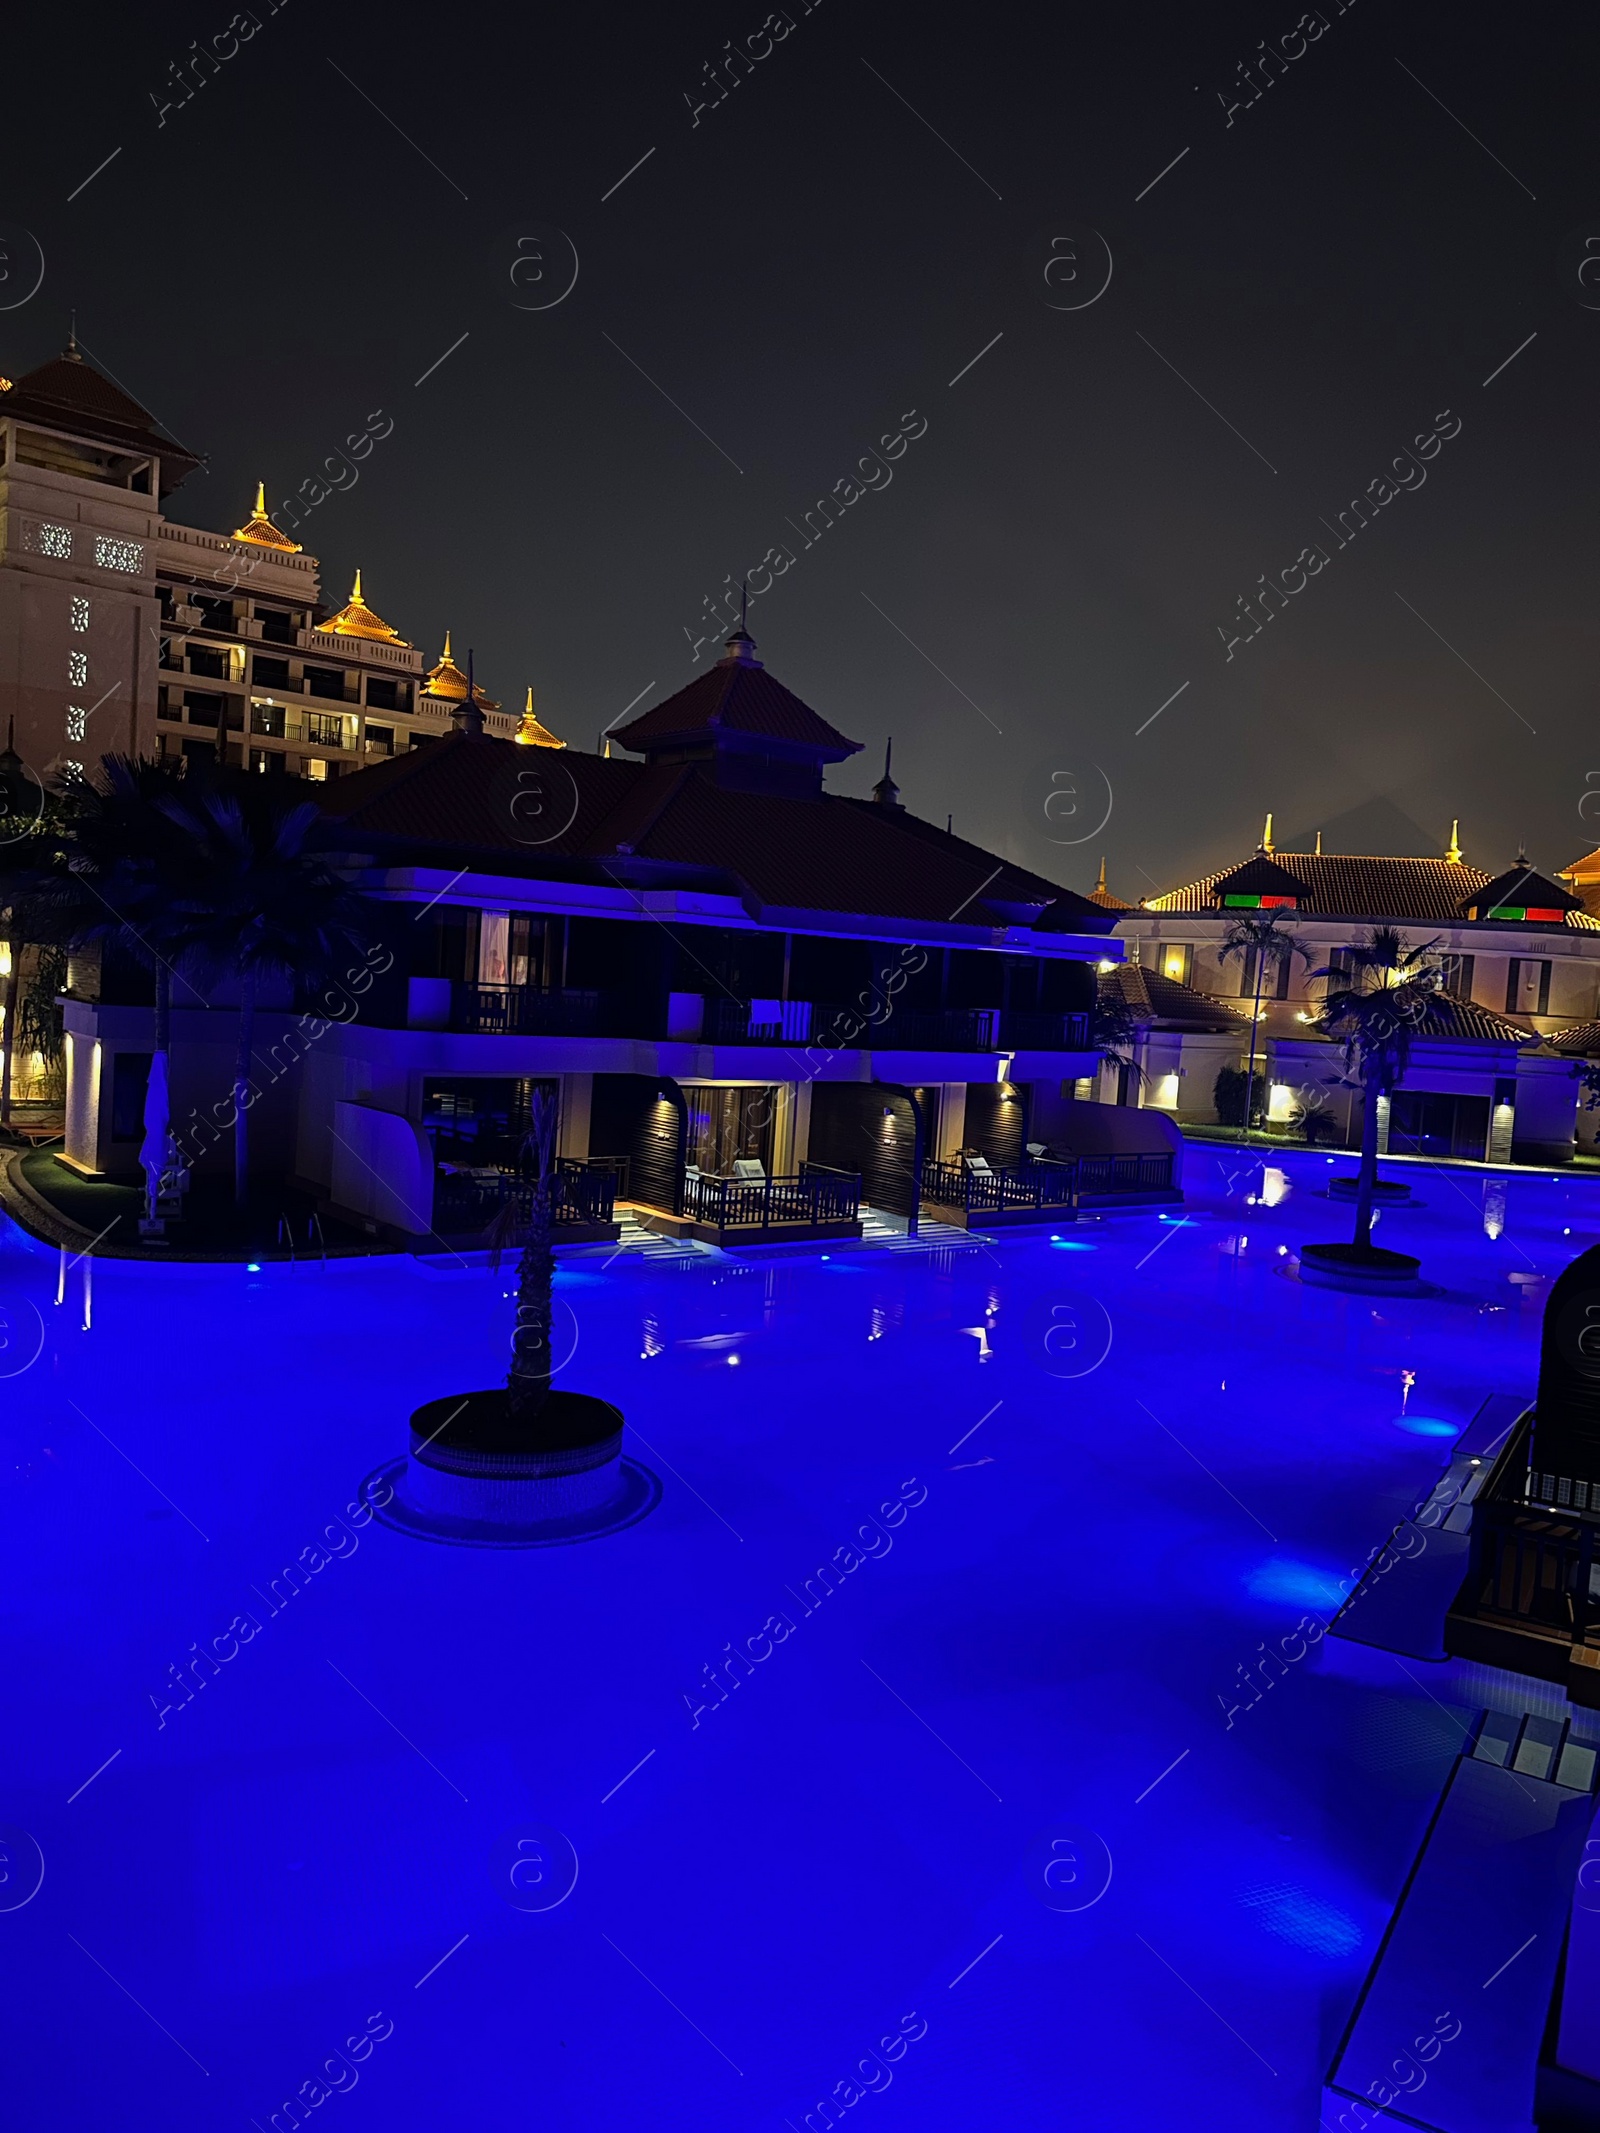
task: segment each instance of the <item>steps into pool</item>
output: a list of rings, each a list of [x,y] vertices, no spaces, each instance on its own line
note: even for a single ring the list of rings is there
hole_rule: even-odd
[[[1375,2118],[1436,2133],[1532,2133],[1538,2069],[1578,1868],[1595,1815],[1596,1743],[1571,1738],[1571,1716],[1481,1712],[1447,1782],[1328,2072],[1321,2100],[1326,2133],[1357,2133]]]

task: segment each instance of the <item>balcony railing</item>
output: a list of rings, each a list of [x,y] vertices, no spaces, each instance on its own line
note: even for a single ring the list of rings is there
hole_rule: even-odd
[[[597,991],[545,990],[531,987],[457,984],[452,989],[451,1028],[480,1033],[531,1035],[595,1035],[600,1025],[601,996]]]
[[[516,1173],[493,1166],[441,1169],[436,1177],[433,1220],[436,1231],[459,1233],[486,1230],[510,1201],[518,1210],[509,1242],[519,1243],[524,1240],[531,1213],[533,1185]],[[552,1179],[552,1215],[556,1229],[613,1222],[618,1175],[614,1165],[559,1158]]]
[[[870,1009],[823,1002],[715,999],[708,1002],[708,1042],[833,1045],[843,1049],[865,1048],[994,1052],[1003,1049],[1087,1050],[1089,1043],[1089,1018],[1086,1013],[1008,1012],[993,1008],[914,1010],[880,993]]]
[[[963,1165],[929,1162],[923,1166],[922,1193],[924,1200],[962,1209],[970,1217],[980,1218],[1002,1212],[1072,1207],[1076,1201],[1078,1186],[1076,1165],[1065,1162],[1029,1163],[1020,1168],[975,1172]]]
[[[1173,1185],[1173,1159],[1170,1153],[1121,1155],[1095,1154],[1027,1162],[1017,1167],[974,1172],[962,1164],[927,1162],[922,1171],[922,1195],[925,1200],[962,1209],[970,1219],[1031,1210],[1036,1212],[1077,1206],[1086,1196],[1133,1192],[1171,1192]]]
[[[797,1174],[752,1181],[694,1175],[684,1177],[683,1214],[691,1220],[722,1229],[758,1229],[852,1221],[860,1216],[861,1176],[803,1162]]]

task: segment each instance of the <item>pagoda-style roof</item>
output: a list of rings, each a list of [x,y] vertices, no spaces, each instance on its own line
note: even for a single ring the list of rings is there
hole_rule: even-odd
[[[526,706],[513,739],[517,744],[562,749],[568,745],[544,726],[535,713],[533,688],[528,685]]]
[[[1584,909],[1580,900],[1571,895],[1556,882],[1538,872],[1523,858],[1518,865],[1493,878],[1463,899],[1462,913],[1470,919],[1563,924],[1569,911]]]
[[[1600,925],[1562,888],[1522,866],[1497,877],[1457,859],[1352,855],[1276,851],[1269,857],[1261,853],[1237,867],[1213,874],[1146,901],[1142,908],[1153,913],[1209,913],[1218,910],[1224,894],[1293,896],[1298,917],[1440,926],[1462,924],[1472,911],[1510,909],[1550,911],[1550,919],[1507,920],[1502,923],[1546,923],[1588,932]],[[1520,880],[1529,892],[1508,903],[1501,892]],[[1491,889],[1502,899],[1492,905],[1485,898]],[[1531,891],[1536,881],[1546,882],[1536,897]]]
[[[1213,881],[1211,903],[1226,908],[1298,908],[1305,896],[1305,886],[1299,878],[1263,852]]]
[[[88,440],[136,457],[156,456],[161,462],[160,493],[167,494],[201,463],[200,458],[165,433],[151,414],[82,355],[73,336],[63,352],[14,381],[0,379],[0,418],[11,418]]]
[[[680,691],[616,731],[614,737],[621,746],[651,758],[674,751],[708,750],[726,736],[774,744],[781,751],[814,758],[818,763],[842,761],[863,747],[837,730],[765,670],[748,635],[742,629],[730,636],[724,657]]]
[[[362,595],[361,573],[358,567],[350,599],[338,613],[316,626],[319,631],[347,637],[403,645],[408,642],[369,608]]]
[[[765,925],[803,924],[806,913],[838,914],[840,933],[867,932],[888,919],[991,945],[1013,928],[1105,937],[1116,915],[902,810],[826,793],[805,796],[728,788],[701,762],[650,764],[567,749],[549,759],[550,815],[564,826],[537,846],[520,837],[511,805],[530,766],[527,752],[513,742],[457,732],[314,790],[339,847],[391,861],[593,880],[603,886],[680,883],[736,896]]]
[[[1130,911],[1135,907],[1117,898],[1108,891],[1106,883],[1106,862],[1102,856],[1096,886],[1088,894],[1088,900],[1103,909],[1118,912]]]
[[[451,634],[447,629],[441,660],[430,670],[422,693],[454,705],[466,704],[469,694],[469,676],[454,662],[451,646]],[[483,710],[497,710],[501,708],[499,701],[488,696],[481,686],[474,683],[470,686],[474,702]],[[552,739],[549,745],[561,745]]]
[[[245,525],[235,530],[232,537],[236,540],[247,541],[285,553],[302,553],[302,548],[275,526],[266,510],[265,503],[264,482],[258,482],[257,496],[252,513]]]

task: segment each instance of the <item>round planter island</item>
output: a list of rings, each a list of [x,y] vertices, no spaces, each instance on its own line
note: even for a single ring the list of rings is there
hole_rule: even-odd
[[[1403,1204],[1411,1200],[1412,1190],[1409,1184],[1380,1180],[1373,1185],[1373,1204],[1379,1206]],[[1329,1198],[1354,1203],[1359,1196],[1359,1177],[1352,1175],[1337,1176],[1328,1181],[1327,1191]]]
[[[1299,1271],[1302,1282],[1366,1293],[1417,1293],[1421,1288],[1418,1278],[1420,1260],[1413,1256],[1372,1246],[1361,1247],[1350,1243],[1320,1243],[1301,1246]]]
[[[387,1463],[371,1481],[389,1486],[388,1502],[380,1504],[381,1486],[369,1492],[383,1521],[415,1537],[466,1545],[520,1547],[562,1544],[611,1534],[642,1519],[660,1501],[661,1484],[649,1470],[623,1455],[623,1415],[608,1402],[587,1394],[552,1389],[534,1418],[513,1417],[505,1387],[430,1400],[410,1417],[410,1456]]]

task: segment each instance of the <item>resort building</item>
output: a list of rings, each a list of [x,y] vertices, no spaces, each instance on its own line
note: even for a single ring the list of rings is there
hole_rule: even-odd
[[[274,520],[259,486],[254,507],[231,534],[196,529],[166,515],[165,500],[201,462],[70,344],[63,353],[0,390],[0,728],[14,729],[16,750],[37,776],[46,777],[113,752],[197,756],[322,782],[446,732],[468,685],[448,646],[430,672],[423,654],[366,603],[358,570],[348,601],[329,612],[316,559]],[[487,731],[511,738],[518,721],[480,693]],[[364,458],[385,433],[380,412],[353,450]]]
[[[267,1064],[251,1129],[265,1164],[313,1188],[329,1212],[389,1241],[478,1236],[517,1180],[534,1090],[559,1091],[563,1215],[591,1233],[614,1233],[620,1202],[646,1227],[703,1238],[859,1236],[863,1220],[905,1230],[926,1213],[950,1221],[1067,1218],[1083,1198],[1172,1197],[1176,1135],[1165,1121],[1074,1100],[1096,1067],[1096,966],[1120,959],[1113,913],[907,813],[887,772],[868,801],[828,794],[823,772],[860,748],[770,674],[741,630],[714,667],[613,736],[629,757],[580,753],[541,728],[533,747],[494,737],[462,686],[448,737],[370,765],[322,790],[328,850],[371,900],[378,948],[350,986],[347,1007],[307,1030],[281,1009],[265,1016],[257,1058]],[[65,1160],[88,1175],[128,1175],[135,1164],[151,1038],[135,974],[77,979],[65,1004],[70,1063]],[[174,1002],[175,1116],[191,1162],[223,1165],[231,1010]]]
[[[1432,945],[1444,965],[1444,987],[1415,1039],[1405,1080],[1381,1109],[1381,1146],[1395,1152],[1546,1163],[1570,1160],[1575,1143],[1592,1146],[1595,1114],[1580,1110],[1577,1057],[1600,1051],[1600,922],[1562,882],[1541,874],[1524,858],[1494,874],[1466,862],[1454,824],[1446,853],[1437,859],[1329,854],[1278,850],[1269,815],[1256,853],[1239,864],[1120,910],[1119,933],[1154,994],[1135,1059],[1142,1072],[1121,1099],[1165,1110],[1179,1122],[1215,1123],[1217,1075],[1246,1065],[1259,985],[1254,955],[1224,959],[1220,953],[1229,921],[1243,912],[1278,910],[1303,950],[1262,973],[1256,1076],[1265,1082],[1267,1123],[1288,1129],[1308,1112],[1325,1114],[1330,1137],[1352,1145],[1359,1137],[1359,1098],[1340,1084],[1339,1053],[1310,1027],[1330,982],[1314,972],[1347,969],[1352,946],[1375,926],[1397,927],[1413,946]],[[1102,874],[1097,902],[1114,907]],[[1205,1024],[1206,1008],[1230,1018]]]

